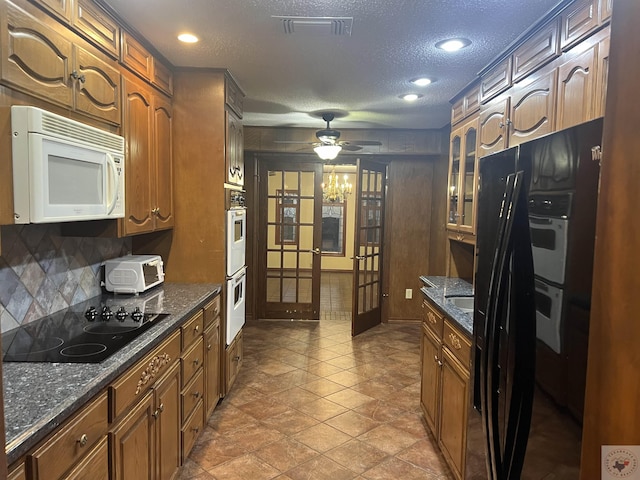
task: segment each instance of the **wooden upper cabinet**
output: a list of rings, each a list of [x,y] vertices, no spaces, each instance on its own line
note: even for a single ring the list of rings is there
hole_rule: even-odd
[[[556,94],[557,88],[557,68],[545,68],[513,87],[509,120],[509,146],[514,146],[524,142],[555,131]]]
[[[132,35],[125,31],[122,32],[122,44],[121,59],[122,63],[136,73],[140,75],[147,80],[151,80],[153,69],[153,58],[150,52],[136,39]]]
[[[600,0],[578,0],[561,13],[561,49],[566,50],[584,38],[597,28],[601,23],[599,19],[599,6]]]
[[[240,120],[235,116],[233,112],[226,111],[226,148],[225,155],[226,177],[226,182],[232,184],[240,186],[244,186],[244,164],[243,151],[244,147],[243,134],[243,126]]]
[[[225,102],[237,116],[241,120],[243,116],[243,107],[244,95],[237,85],[230,76],[226,76],[225,81]]]
[[[601,0],[600,7],[600,19],[601,23],[604,23],[609,21],[611,17],[613,0]]]
[[[71,25],[79,30],[98,46],[115,58],[118,58],[120,49],[120,29],[115,20],[90,0],[75,0],[71,20]]]
[[[502,150],[508,147],[508,130],[510,121],[508,117],[510,109],[510,96],[505,94],[492,100],[481,107],[479,126],[478,157],[480,158],[488,154]]]
[[[452,108],[451,124],[454,125],[466,118],[470,115],[478,111],[480,107],[480,85],[478,82],[459,95],[459,97],[454,102]]]
[[[559,33],[560,27],[559,18],[552,21],[543,27],[515,50],[513,54],[513,82],[516,82],[525,77],[538,68],[556,58],[560,54]]]
[[[594,84],[594,71],[596,63],[596,54],[597,44],[589,46],[584,50],[581,43],[577,51],[571,50],[565,54],[566,58],[559,67],[557,115],[557,129],[561,130],[587,121],[593,118],[593,109],[592,105]]]
[[[594,118],[603,117],[605,114],[605,110],[607,90],[608,81],[609,61],[610,39],[608,26],[607,28],[603,33],[602,38],[598,39],[596,77],[594,111]]]
[[[155,230],[174,227],[173,195],[173,160],[172,127],[173,117],[171,101],[160,94],[154,94],[153,99],[153,114],[154,120],[153,125],[156,173],[155,182]]]
[[[48,11],[66,21],[70,21],[72,14],[72,0],[38,0],[38,3],[44,7]]]
[[[8,1],[2,3],[2,21],[0,28],[2,57],[1,62],[1,81],[25,93],[64,107],[69,108],[115,125],[119,125],[121,121],[121,110],[120,106],[121,86],[120,76],[116,62],[74,34],[63,29],[52,19],[35,7],[27,3],[21,8]]]
[[[128,75],[123,82],[123,110],[124,114],[123,123],[123,135],[126,141],[125,199],[124,235],[128,235],[153,231],[154,221],[152,197],[154,193],[151,179],[155,176],[153,161],[152,140],[152,100],[151,87]]]
[[[512,56],[509,56],[497,64],[487,72],[481,76],[480,87],[480,101],[484,103],[509,88],[512,83]]]
[[[75,54],[75,67],[71,77],[75,79],[74,85],[76,102],[74,107],[78,110],[113,124],[119,125],[121,121],[121,83],[120,72],[114,65],[113,61],[98,51],[93,52],[74,44]]]
[[[173,94],[173,75],[169,67],[162,63],[158,59],[154,58],[153,65],[153,74],[152,83],[157,87],[171,97]]]
[[[2,56],[1,61],[1,78],[2,82],[23,92],[69,108],[73,106],[73,94],[71,73],[73,68],[72,49],[72,41],[54,28],[57,23],[35,7],[25,3],[22,8],[7,0],[1,3],[0,47]]]

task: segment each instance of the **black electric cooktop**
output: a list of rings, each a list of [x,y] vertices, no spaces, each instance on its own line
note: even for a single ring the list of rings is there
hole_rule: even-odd
[[[162,298],[157,296],[148,297],[144,299],[140,297],[103,295],[88,300],[2,334],[3,362],[98,363],[109,357],[133,339],[170,314],[155,312],[161,309]]]

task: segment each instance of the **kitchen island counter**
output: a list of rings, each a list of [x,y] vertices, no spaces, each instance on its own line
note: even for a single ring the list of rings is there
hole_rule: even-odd
[[[47,363],[3,362],[3,382],[4,394],[7,462],[11,464],[17,460],[115,379],[167,337],[222,290],[220,284],[173,284],[167,283],[139,296],[143,300],[146,294],[156,296],[161,292],[162,302],[161,311],[154,313],[169,313],[170,315],[100,363]]]
[[[473,331],[473,314],[465,312],[448,301],[447,299],[451,297],[473,297],[474,294],[472,285],[463,279],[440,276],[421,276],[420,279],[424,285],[421,289],[421,291],[431,303],[440,309],[448,318],[452,319],[470,339]]]

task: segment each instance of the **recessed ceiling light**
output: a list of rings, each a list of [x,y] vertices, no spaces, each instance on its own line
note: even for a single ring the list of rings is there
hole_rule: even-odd
[[[453,52],[461,49],[471,44],[470,40],[463,38],[452,38],[454,39],[449,39],[436,43],[436,47],[444,50],[449,52]]]
[[[422,78],[418,78],[410,80],[410,82],[417,86],[426,86],[432,83],[432,79],[425,77],[420,77]]]
[[[195,43],[199,41],[198,37],[192,34],[188,33],[185,33],[178,35],[178,39],[182,42],[187,43]]]
[[[410,94],[405,94],[400,96],[400,98],[408,102],[412,102],[424,96],[421,94],[416,94],[412,93]]]

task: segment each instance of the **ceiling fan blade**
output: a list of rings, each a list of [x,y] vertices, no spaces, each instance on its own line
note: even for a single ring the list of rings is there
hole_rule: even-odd
[[[295,141],[277,140],[272,141],[275,143],[284,144],[293,144],[308,145],[312,145],[315,143],[313,142]]]
[[[346,151],[357,151],[362,150],[362,147],[360,146],[347,143],[343,144],[341,144],[342,149]]]
[[[349,141],[349,143],[353,145],[368,146],[380,146],[383,144],[379,141],[361,140],[360,141],[356,140],[354,141]]]

